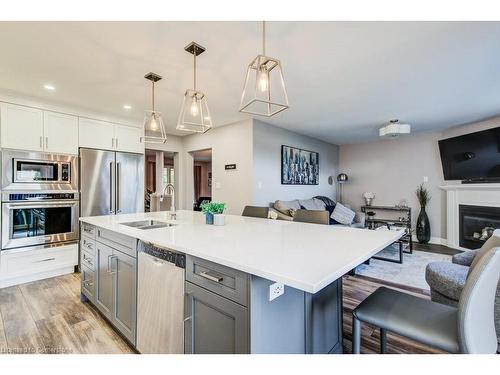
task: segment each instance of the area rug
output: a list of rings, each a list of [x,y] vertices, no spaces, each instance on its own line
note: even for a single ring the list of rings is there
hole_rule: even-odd
[[[451,261],[451,256],[449,255],[418,251],[413,251],[413,254],[404,254],[403,260],[403,264],[394,263],[375,259],[371,259],[369,265],[362,264],[356,268],[356,274],[390,282],[426,290],[430,290],[425,278],[425,268],[428,263],[438,261]],[[391,245],[377,254],[378,256],[395,259],[398,259],[398,249],[397,245]]]

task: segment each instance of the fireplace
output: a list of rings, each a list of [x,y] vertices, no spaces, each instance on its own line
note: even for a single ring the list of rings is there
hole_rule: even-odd
[[[469,205],[459,204],[459,242],[461,247],[469,249],[475,249],[480,248],[485,241],[490,237],[494,229],[500,229],[500,207],[493,207]]]

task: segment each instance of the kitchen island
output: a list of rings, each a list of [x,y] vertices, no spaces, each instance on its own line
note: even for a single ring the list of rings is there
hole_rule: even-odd
[[[176,220],[171,220],[170,212],[161,212],[90,217],[81,218],[82,224],[81,258],[82,262],[82,295],[90,300],[132,344],[136,345],[136,321],[137,301],[135,297],[137,268],[136,258],[143,242],[186,255],[185,298],[183,322],[184,352],[287,353],[340,353],[342,349],[342,276],[402,236],[404,231],[375,231],[338,226],[329,226],[226,215],[226,226],[206,225],[202,213],[190,211],[177,211]],[[144,220],[155,220],[172,226],[144,229],[135,228],[125,224]],[[275,282],[284,284],[284,294],[269,302],[270,286]],[[133,290],[128,298],[116,299],[127,290]],[[99,287],[108,280],[113,289]],[[109,259],[116,259],[116,267],[110,266]],[[120,277],[124,284],[118,289]]]

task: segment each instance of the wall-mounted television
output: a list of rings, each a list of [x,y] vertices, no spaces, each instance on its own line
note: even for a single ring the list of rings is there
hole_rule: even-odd
[[[445,180],[461,180],[464,182],[500,182],[500,127],[490,129],[438,141],[444,177]]]

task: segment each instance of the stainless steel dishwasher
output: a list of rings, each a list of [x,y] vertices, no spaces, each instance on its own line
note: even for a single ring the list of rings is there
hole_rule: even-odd
[[[137,350],[142,353],[155,353],[180,354],[184,353],[184,296],[185,266],[186,260],[185,255],[169,249],[157,247],[146,243],[140,242],[139,246],[138,261],[137,318]]]

